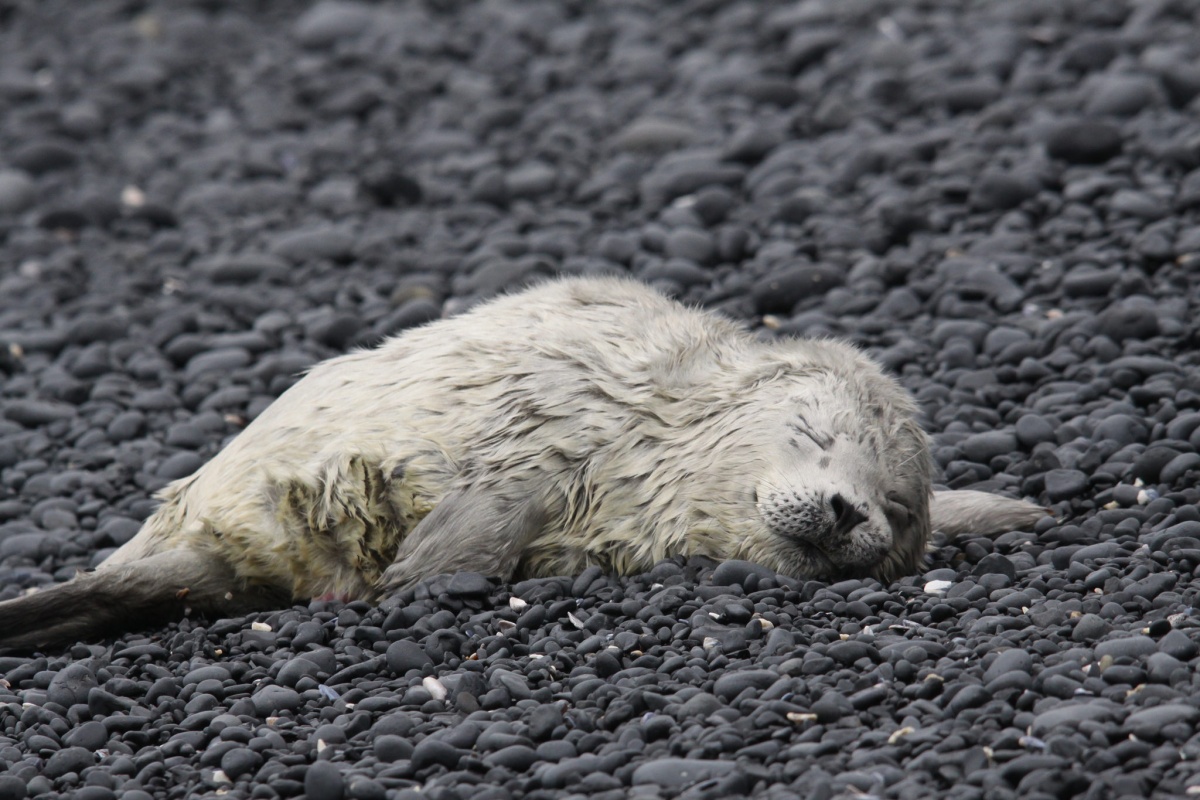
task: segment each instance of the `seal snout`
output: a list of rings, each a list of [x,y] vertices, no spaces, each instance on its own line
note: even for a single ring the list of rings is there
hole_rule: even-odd
[[[829,499],[829,506],[834,515],[833,532],[834,536],[839,538],[849,535],[851,531],[861,523],[867,520],[867,516],[860,511],[856,506],[849,502],[839,493],[835,493]]]
[[[868,519],[861,509],[837,491],[825,497],[806,498],[790,493],[779,493],[770,495],[760,504],[766,523],[773,532],[786,538],[806,543],[821,549],[836,548],[847,540],[859,525]]]

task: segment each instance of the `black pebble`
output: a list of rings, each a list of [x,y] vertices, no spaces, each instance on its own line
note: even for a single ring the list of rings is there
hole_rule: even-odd
[[[1077,164],[1098,164],[1106,162],[1121,153],[1123,146],[1123,139],[1119,130],[1110,123],[1094,119],[1088,119],[1061,123],[1055,126],[1050,132],[1046,140],[1047,151],[1051,157]]]
[[[305,796],[311,800],[340,800],[344,797],[345,788],[341,772],[336,765],[328,761],[316,761],[305,771],[303,784]]]

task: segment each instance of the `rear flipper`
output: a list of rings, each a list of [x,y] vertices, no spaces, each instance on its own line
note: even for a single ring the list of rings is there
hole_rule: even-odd
[[[1052,513],[1049,509],[1026,502],[983,492],[967,490],[940,490],[934,492],[930,509],[932,530],[944,532],[949,538],[962,534],[990,536],[1016,530],[1030,530],[1039,520]]]
[[[133,561],[100,566],[97,570],[80,574],[72,580],[0,604],[0,649],[27,650],[60,646],[114,632],[158,625],[194,612],[206,615],[246,613],[253,610],[286,606],[292,600],[290,592],[273,587],[244,587],[226,562],[218,556],[189,550],[171,550]]]

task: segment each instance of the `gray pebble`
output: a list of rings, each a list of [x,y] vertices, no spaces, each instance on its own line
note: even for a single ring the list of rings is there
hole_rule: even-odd
[[[304,795],[309,800],[342,800],[345,790],[344,782],[340,770],[337,765],[329,761],[317,760],[306,770],[304,777]]]
[[[74,166],[79,158],[77,150],[74,146],[66,142],[49,140],[20,144],[9,153],[8,160],[12,166],[31,174],[37,175]]]
[[[958,445],[969,460],[986,465],[996,456],[1011,454],[1017,448],[1017,439],[1013,434],[1006,431],[989,431],[971,435]]]
[[[32,206],[35,200],[35,185],[26,172],[15,170],[0,170],[0,214],[16,214],[26,210]]]
[[[1129,715],[1123,723],[1123,730],[1145,741],[1161,741],[1163,737],[1163,729],[1182,722],[1190,728],[1200,716],[1200,709],[1181,703],[1168,703],[1136,711]]]
[[[44,774],[50,778],[58,778],[70,773],[79,773],[96,763],[96,757],[93,752],[82,747],[68,747],[53,754],[47,761],[44,767]]]
[[[176,480],[192,474],[204,464],[205,459],[194,452],[183,451],[175,454],[167,458],[160,464],[155,472],[157,476],[166,480]]]
[[[1084,643],[1096,641],[1106,635],[1111,629],[1111,625],[1097,614],[1083,614],[1076,622],[1071,635],[1073,641]]]
[[[680,789],[699,782],[728,774],[738,767],[734,762],[703,759],[677,758],[661,758],[643,763],[636,767],[632,774],[632,781],[634,785],[654,784],[672,789]]]
[[[555,189],[558,179],[557,171],[548,164],[533,162],[521,166],[509,171],[505,177],[505,186],[508,196],[516,198],[536,198],[550,193]]]
[[[1051,503],[1080,497],[1086,490],[1088,485],[1088,476],[1081,471],[1070,469],[1051,469],[1045,475],[1045,492]]]
[[[438,739],[427,737],[416,744],[411,755],[411,762],[414,770],[420,771],[434,765],[439,765],[452,770],[457,764],[461,755],[459,750],[452,745]]]
[[[1165,100],[1164,94],[1155,78],[1145,75],[1114,75],[1095,75],[1085,83],[1084,87],[1087,97],[1085,111],[1091,115],[1127,117],[1132,116],[1149,107],[1163,104]]]
[[[1172,630],[1162,637],[1158,644],[1158,649],[1162,652],[1182,661],[1187,662],[1194,658],[1200,650],[1194,640],[1182,630]]]
[[[665,118],[645,118],[633,121],[614,137],[613,143],[618,149],[638,151],[660,151],[673,149],[691,143],[696,137],[696,132],[690,125]]]
[[[271,246],[272,251],[280,256],[297,263],[319,260],[327,260],[337,262],[347,262],[353,257],[355,242],[353,234],[342,228],[331,226],[325,226],[312,229],[304,229],[282,234],[275,238]]]
[[[322,0],[311,7],[296,20],[292,30],[293,34],[301,44],[310,47],[321,47],[331,45],[341,40],[358,37],[371,30],[378,20],[378,11],[372,6],[351,0]]]
[[[1108,123],[1093,119],[1060,123],[1051,129],[1046,140],[1047,153],[1052,157],[1076,164],[1098,164],[1106,162],[1118,155],[1123,147],[1123,138],[1118,128]]]
[[[390,644],[387,649],[386,656],[388,669],[397,675],[403,675],[410,670],[419,670],[428,665],[432,665],[433,661],[419,644],[411,640],[401,639]]]
[[[1157,651],[1157,644],[1149,637],[1142,635],[1134,635],[1103,641],[1096,645],[1095,654],[1097,659],[1106,656],[1140,658]]]
[[[299,694],[294,690],[283,686],[267,685],[255,692],[251,698],[256,714],[260,717],[273,716],[282,711],[293,711],[301,707],[303,702]]]
[[[729,672],[717,679],[713,690],[716,695],[729,702],[746,689],[764,690],[776,682],[779,678],[778,674],[769,670],[738,670]]]
[[[716,253],[716,245],[711,235],[701,230],[682,228],[671,231],[667,236],[665,244],[665,252],[669,257],[685,259],[700,264],[707,264],[713,259]]]

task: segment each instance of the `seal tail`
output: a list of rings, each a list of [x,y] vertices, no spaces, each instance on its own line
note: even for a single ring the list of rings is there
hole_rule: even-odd
[[[271,588],[242,587],[227,563],[221,557],[188,549],[176,549],[78,574],[74,579],[0,604],[0,650],[29,650],[62,646],[79,640],[130,628],[164,623],[193,611],[205,614],[246,612],[257,608],[287,605],[291,600],[290,593]]]
[[[932,529],[952,537],[962,534],[990,536],[1016,530],[1029,530],[1041,519],[1052,513],[1050,509],[1027,502],[978,491],[964,490],[940,490],[934,492],[930,509]]]

